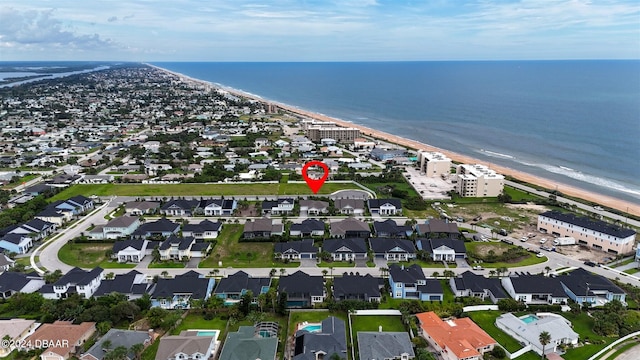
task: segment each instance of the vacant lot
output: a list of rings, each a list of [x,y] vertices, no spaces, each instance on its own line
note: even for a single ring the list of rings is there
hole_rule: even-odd
[[[108,243],[79,243],[81,244],[66,243],[60,250],[58,254],[58,258],[67,265],[80,267],[83,268],[93,268],[97,266],[104,268],[131,268],[135,267],[135,264],[123,264],[107,259],[106,252],[112,248],[114,244]]]
[[[274,245],[270,242],[239,242],[243,232],[244,225],[240,224],[225,224],[217,240],[217,243],[209,257],[200,262],[199,267],[204,268],[234,267],[235,268],[268,268],[297,267],[299,263],[292,263],[286,264],[274,261],[273,256],[273,251]],[[222,266],[219,266],[219,262],[222,262]]]
[[[469,242],[465,244],[469,258],[470,263],[477,259],[482,259],[483,261],[482,266],[489,268],[508,267],[506,268],[515,267],[526,266],[541,263],[547,261],[547,257],[538,258],[535,254],[527,252],[523,249],[515,245],[511,245],[500,242]],[[487,258],[490,257],[492,251],[494,256],[498,257],[510,250],[514,250],[515,249],[522,250],[522,255],[505,261],[487,262]]]

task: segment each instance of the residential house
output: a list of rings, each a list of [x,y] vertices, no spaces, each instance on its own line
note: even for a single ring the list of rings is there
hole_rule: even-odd
[[[183,237],[193,237],[197,240],[208,240],[217,238],[222,227],[222,222],[213,222],[207,219],[206,219],[196,224],[192,223],[188,223],[183,225],[182,232]]]
[[[114,181],[114,176],[112,175],[93,175],[83,174],[81,179],[77,182],[80,184],[106,184],[110,183]]]
[[[370,191],[351,189],[353,190],[341,190],[328,196],[335,201],[342,199],[356,199],[365,200],[369,199],[372,195]],[[363,206],[364,209],[364,203]]]
[[[40,356],[40,360],[66,360],[79,354],[84,344],[91,339],[96,330],[94,322],[83,322],[79,324],[74,324],[70,321],[56,321],[51,324],[43,324],[38,327],[33,334],[28,337],[25,343],[29,349],[35,349],[43,347],[39,344],[56,344],[47,348]]]
[[[438,353],[443,359],[460,360],[481,360],[484,354],[490,352],[497,344],[497,342],[469,318],[461,318],[444,321],[437,316],[433,311],[416,314],[419,324],[419,332]]]
[[[32,293],[38,291],[45,283],[44,279],[36,273],[27,274],[15,272],[6,271],[0,274],[0,297],[4,299],[8,299],[14,294],[19,292],[22,293]]]
[[[325,223],[319,220],[315,219],[306,219],[299,223],[295,223],[291,225],[290,230],[290,236],[302,237],[319,236],[323,236],[325,232]]]
[[[40,183],[28,187],[23,190],[23,193],[35,197],[41,194],[43,194],[52,190],[52,187],[46,184]]]
[[[400,200],[391,198],[392,199],[371,199],[367,200],[367,205],[371,214],[371,215],[390,216],[402,215],[402,206]]]
[[[567,346],[578,345],[579,335],[573,330],[570,322],[560,315],[551,314],[550,316],[535,315],[526,315],[521,317],[517,317],[510,313],[506,313],[499,316],[495,321],[495,325],[499,328],[522,344],[530,345],[533,351],[540,355],[544,352],[546,354],[558,351],[558,346]],[[545,331],[550,335],[550,339],[549,343],[543,346],[540,342],[540,334]]]
[[[389,281],[392,297],[398,299],[417,299],[423,301],[442,301],[444,296],[444,292],[439,280],[435,279],[427,279],[421,267],[416,264],[406,267],[402,265],[393,264],[389,266]]]
[[[159,249],[161,260],[178,260],[189,259],[193,257],[199,258],[204,257],[211,247],[211,243],[196,239],[192,237],[179,237],[172,235],[160,244]]]
[[[556,278],[560,280],[562,287],[570,299],[580,304],[588,303],[592,306],[601,306],[613,300],[617,300],[626,305],[625,300],[626,296],[625,292],[608,279],[600,275],[593,274],[582,268],[579,268],[568,273],[567,275]]]
[[[140,219],[136,216],[121,216],[111,220],[106,224],[97,226],[89,232],[89,236],[94,239],[115,239],[127,237],[133,234],[140,226]]]
[[[395,158],[401,157],[405,157],[407,152],[403,149],[388,149],[376,147],[370,151],[369,156],[371,158],[378,161],[386,161],[391,160]]]
[[[299,200],[300,210],[300,216],[307,216],[324,214],[328,213],[329,203],[325,201],[313,200]]]
[[[2,253],[0,253],[0,273],[7,271],[13,267],[15,263],[15,261],[11,259],[6,255]]]
[[[51,187],[60,188],[67,187],[81,180],[82,176],[80,175],[59,174],[49,179],[45,179],[45,184]]]
[[[337,317],[331,316],[322,321],[320,325],[320,331],[316,332],[312,332],[302,329],[297,330],[294,335],[293,354],[292,360],[328,359],[335,353],[342,359],[347,359],[348,353],[345,322]]]
[[[240,326],[237,332],[230,332],[228,333],[218,360],[238,360],[249,359],[276,360],[276,356],[278,344],[278,336],[265,336],[261,335],[260,330],[253,326]]]
[[[22,254],[26,254],[33,245],[31,237],[19,234],[5,234],[0,240],[0,248],[10,253]]]
[[[130,216],[140,216],[154,214],[159,210],[160,206],[160,202],[144,201],[134,201],[125,203],[125,213]]]
[[[296,261],[302,259],[315,259],[317,256],[318,248],[314,246],[314,239],[304,239],[299,241],[277,242],[274,246],[274,257],[285,260],[286,259]]]
[[[368,238],[371,234],[369,224],[351,217],[338,222],[334,222],[330,224],[330,233],[331,237],[338,238],[352,237],[361,238]]]
[[[42,286],[39,291],[45,299],[62,299],[66,298],[72,294],[76,293],[87,299],[91,298],[102,282],[103,268],[97,267],[89,271],[86,271],[77,267],[75,267],[62,276],[59,280],[52,284]]]
[[[126,296],[128,300],[134,300],[140,298],[145,294],[146,294],[151,286],[147,281],[146,275],[134,270],[132,270],[127,273],[115,275],[113,279],[104,279],[93,295],[94,297],[98,297],[110,295],[112,293],[118,293]]]
[[[289,215],[293,212],[295,204],[295,200],[292,198],[281,198],[283,199],[271,200],[266,200],[262,202],[262,214],[281,215]]]
[[[263,219],[248,220],[245,222],[243,234],[243,238],[266,238],[277,235],[282,235],[284,230],[283,224],[279,224],[273,223],[273,220],[268,218],[261,218]]]
[[[365,211],[365,204],[363,199],[341,198],[334,201],[334,206],[336,210],[341,214],[360,216],[364,215]]]
[[[508,298],[507,294],[502,287],[500,279],[496,278],[487,278],[481,275],[474,274],[470,271],[465,271],[465,272],[456,277],[449,280],[450,285],[455,297],[477,297],[484,301],[487,297],[495,304],[500,300]]]
[[[149,241],[145,239],[128,239],[130,240],[116,241],[114,244],[112,250],[112,257],[115,257],[119,263],[139,263],[146,256],[148,247],[149,245]]]
[[[26,342],[25,339],[35,331],[40,324],[35,322],[35,320],[31,320],[14,318],[15,319],[0,320],[0,336],[2,336],[2,341],[4,342],[0,348],[0,358],[3,358],[7,356],[13,351],[22,347],[20,345]]]
[[[73,207],[74,215],[82,214],[94,209],[95,205],[93,200],[81,195],[77,195],[61,202],[57,207],[64,208],[68,208],[61,205],[69,205]],[[52,205],[56,203],[54,202]]]
[[[370,248],[373,253],[375,258],[383,258],[388,261],[406,261],[416,258],[416,248],[411,240],[386,238],[369,238],[369,244]]]
[[[321,276],[311,276],[301,271],[297,271],[290,275],[280,277],[278,285],[278,294],[287,293],[287,307],[291,308],[308,307],[313,306],[314,304],[324,302],[326,295],[323,279]]]
[[[365,240],[362,238],[345,238],[343,239],[327,239],[323,241],[322,248],[321,250],[330,253],[332,261],[350,261],[360,259],[367,259],[367,246]]]
[[[178,234],[180,230],[180,224],[171,221],[165,218],[160,219],[155,221],[143,223],[132,235],[132,237],[137,238],[146,238],[158,236],[165,237]]]
[[[408,238],[413,234],[413,230],[411,226],[402,226],[397,224],[395,220],[389,219],[383,221],[374,221],[373,226],[375,236],[379,237],[396,238]]]
[[[423,224],[416,224],[416,231],[419,236],[429,238],[444,238],[459,239],[460,232],[456,223],[449,222],[439,219],[432,219],[427,222]]]
[[[348,300],[358,300],[370,302],[380,302],[381,296],[380,289],[381,283],[380,279],[374,277],[369,274],[362,276],[358,274],[354,275],[347,275],[346,272],[343,276],[334,278],[333,283],[333,293],[335,301]]]
[[[79,357],[79,360],[103,360],[107,352],[106,351],[105,342],[109,341],[110,345],[109,349],[114,349],[118,347],[124,347],[128,350],[127,355],[127,360],[131,360],[136,359],[137,356],[131,351],[131,347],[136,344],[143,344],[146,348],[153,340],[148,331],[125,330],[112,328],[105,334],[91,347]]]
[[[28,221],[22,224],[9,226],[9,228],[3,229],[3,233],[7,233],[20,234],[30,237],[33,241],[37,241],[42,239],[55,232],[56,228],[56,224],[36,218]]]
[[[219,342],[217,339],[219,332],[209,331],[213,336],[200,334],[196,331],[182,331],[179,335],[165,336],[161,338],[155,358],[155,360],[205,360],[214,358],[217,353]]]
[[[205,203],[200,205],[204,210],[204,216],[231,216],[237,207],[237,201],[234,199],[209,199],[204,201]]]
[[[416,244],[417,248],[428,253],[433,261],[439,261],[454,262],[458,259],[466,259],[466,248],[463,240],[460,240],[448,238],[435,238],[433,239],[417,239]]]
[[[409,360],[415,358],[415,354],[413,348],[413,344],[407,332],[388,332],[384,331],[372,332],[365,332],[361,331],[356,333],[360,360]]]
[[[271,278],[252,277],[243,271],[239,271],[234,274],[228,276],[228,277],[220,279],[217,286],[214,291],[214,295],[223,299],[228,303],[231,302],[239,301],[244,294],[251,292],[256,300],[260,294],[266,293],[269,289],[271,284]]]
[[[559,278],[547,277],[540,274],[531,275],[531,274],[517,273],[501,279],[502,286],[511,297],[517,301],[523,302],[526,304],[566,304],[569,298],[565,292]]]
[[[207,300],[209,297],[215,285],[215,280],[211,278],[205,278],[200,274],[194,271],[190,271],[181,275],[177,275],[173,278],[159,278],[156,284],[151,287],[149,291],[152,303],[152,307],[160,307],[166,309],[188,309],[191,305],[191,300]]]
[[[39,219],[43,221],[55,224],[56,227],[61,227],[73,218],[73,214],[70,212],[62,211],[49,207],[48,207],[43,210],[34,216],[34,218]]]
[[[170,216],[191,216],[199,204],[199,200],[172,199],[167,202],[160,207],[160,214]]]

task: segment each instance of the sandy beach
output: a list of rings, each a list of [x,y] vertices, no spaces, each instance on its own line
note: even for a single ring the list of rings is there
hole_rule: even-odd
[[[481,164],[489,167],[497,172],[531,184],[537,185],[549,189],[556,189],[561,193],[595,203],[640,217],[640,204],[635,203],[596,193],[558,182],[492,163],[425,144],[417,141],[394,135],[350,122],[297,108],[289,105],[276,102],[272,102],[279,107],[289,112],[320,121],[333,122],[344,127],[358,128],[362,134],[414,149],[429,151],[439,151],[458,163]],[[221,88],[206,81],[195,79],[179,73],[147,64],[150,66],[177,76],[184,81]],[[234,95],[252,99],[258,101],[267,101],[254,95],[234,89],[220,88]]]

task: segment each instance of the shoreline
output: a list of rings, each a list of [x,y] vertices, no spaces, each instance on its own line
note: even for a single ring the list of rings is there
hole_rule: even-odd
[[[218,85],[208,81],[195,78],[147,63],[144,64],[177,77],[183,81],[208,86],[226,91],[233,95],[247,98],[256,101],[273,103],[285,111],[320,121],[335,123],[343,127],[350,127],[359,129],[363,135],[381,139],[402,146],[419,150],[441,152],[455,162],[474,164],[482,164],[503,175],[512,177],[520,181],[550,189],[557,189],[560,193],[611,208],[640,217],[640,204],[597,193],[528,173],[465,155],[399,136],[358,124],[329,116],[302,109],[275,101],[264,99],[257,95],[248,93],[244,91]]]

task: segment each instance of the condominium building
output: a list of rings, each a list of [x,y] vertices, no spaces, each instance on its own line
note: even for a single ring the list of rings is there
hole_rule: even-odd
[[[576,239],[580,245],[588,246],[590,248],[607,252],[613,254],[626,254],[632,252],[635,241],[636,231],[618,226],[599,220],[583,217],[568,213],[563,213],[556,211],[549,211],[538,215],[538,230],[560,237],[572,237]]]
[[[473,165],[465,164],[457,165],[456,174],[456,192],[463,197],[496,197],[502,193],[504,186],[504,176],[499,174],[483,165],[477,164]]]
[[[418,154],[418,160],[420,167],[420,171],[428,177],[438,177],[449,174],[452,164],[451,160],[443,154],[439,152],[432,152],[420,151]]]
[[[333,126],[321,125],[317,125],[309,127],[305,130],[305,134],[311,141],[318,142],[323,139],[333,139],[339,142],[344,143],[353,143],[355,139],[360,137],[360,130],[356,128],[349,128]]]

